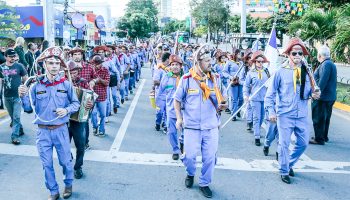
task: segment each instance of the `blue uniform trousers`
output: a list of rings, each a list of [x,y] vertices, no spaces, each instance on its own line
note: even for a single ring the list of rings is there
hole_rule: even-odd
[[[167,117],[166,116],[166,101],[165,99],[163,100],[158,100],[157,103],[156,120],[156,124],[159,125],[163,122],[161,121],[165,122]]]
[[[130,77],[131,76],[126,76],[128,77],[124,77],[124,83],[125,83],[124,87],[125,85],[124,89],[124,93],[125,97],[128,97],[129,91]]]
[[[136,77],[136,72],[134,72],[131,76],[130,74],[129,85],[129,90],[131,91],[136,87],[135,83],[136,85],[136,80],[135,75]]]
[[[273,139],[277,139],[277,144],[278,142],[278,136],[279,138],[278,134],[277,123],[273,123],[267,120],[266,121],[266,129],[267,131],[264,144],[265,147],[270,147],[272,142],[275,140]]]
[[[125,97],[125,80],[123,79],[120,84],[120,89],[119,90],[121,99],[123,99],[124,101]]]
[[[92,112],[92,117],[91,117],[93,128],[99,128],[99,132],[101,132],[105,133],[105,126],[106,110],[107,100],[100,102],[96,102],[94,108]],[[99,114],[100,119],[100,123],[98,125],[98,121],[97,114]]]
[[[52,130],[42,128],[38,128],[37,135],[36,143],[38,151],[43,167],[45,174],[45,180],[46,188],[50,190],[51,195],[55,195],[55,194],[59,193],[59,188],[55,178],[55,173],[53,165],[53,147],[55,147],[57,154],[59,162],[63,169],[64,179],[65,186],[68,187],[72,186],[73,180],[73,172],[72,159],[70,147],[69,134],[67,126],[64,125],[56,129]]]
[[[250,103],[248,103],[246,113],[246,119],[247,123],[252,123],[253,121],[253,115],[252,108]]]
[[[231,111],[231,115],[233,115],[243,104],[243,87],[242,85],[238,85],[230,88],[231,98],[231,105],[230,109]]]
[[[281,175],[288,175],[290,168],[292,168],[306,149],[309,142],[309,134],[307,117],[300,118],[296,118],[284,117],[279,116],[277,119],[277,128],[279,132],[279,136],[278,149],[279,157],[278,161],[280,166],[279,170]],[[289,154],[289,147],[291,139],[291,135],[294,131],[296,138],[296,142],[294,147]]]
[[[264,102],[262,101],[251,101],[250,103],[252,108],[253,118],[253,128],[255,139],[260,139],[260,137],[261,133],[260,128],[263,122],[264,118],[264,111],[265,113],[264,106]]]
[[[108,116],[111,114],[112,108],[111,95],[112,93],[113,107],[113,108],[117,107],[118,109],[119,105],[119,101],[117,93],[117,86],[113,87],[108,87],[107,90],[107,101],[106,116]]]
[[[173,155],[174,154],[179,154],[180,152],[179,144],[178,140],[179,140],[176,127],[176,118],[172,118],[170,116],[167,120],[167,132],[169,141],[172,148]],[[182,143],[184,142],[180,140],[180,143]]]
[[[196,169],[196,157],[199,151],[201,151],[202,157],[202,161],[203,163],[201,171],[201,175],[199,179],[199,186],[203,187],[207,186],[211,183],[215,165],[217,160],[216,155],[218,147],[218,132],[219,132],[218,128],[207,130],[198,130],[188,129],[184,128],[184,156],[182,160],[186,168],[187,174],[194,177]]]

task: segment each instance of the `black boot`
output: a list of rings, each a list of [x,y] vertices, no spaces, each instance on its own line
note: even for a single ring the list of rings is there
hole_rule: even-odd
[[[252,122],[248,123],[247,124],[247,130],[250,131],[252,130],[253,124]]]
[[[239,111],[237,114],[237,117],[241,118],[241,115]]]
[[[179,154],[173,154],[172,157],[173,160],[178,160],[179,158]]]
[[[156,131],[160,131],[160,125],[158,124],[157,123],[155,127]]]
[[[291,182],[289,175],[281,175],[281,180],[285,183],[290,184]]]
[[[260,146],[261,145],[260,140],[261,139],[255,139],[255,144],[256,146]]]
[[[277,151],[276,154],[276,159],[278,162],[278,156],[279,156]]]
[[[193,185],[194,180],[194,176],[190,176],[188,174],[185,180],[185,184],[187,188],[191,188]]]
[[[264,145],[263,152],[265,156],[268,156],[269,151],[269,147],[265,146]]]
[[[212,198],[212,192],[210,188],[208,187],[210,186],[207,186],[203,187],[199,187],[200,190],[204,196],[208,198]]]
[[[295,175],[294,171],[291,167],[289,171],[289,176],[294,177]]]
[[[184,153],[183,149],[184,151],[184,144],[182,143],[180,143],[180,150],[182,155]]]

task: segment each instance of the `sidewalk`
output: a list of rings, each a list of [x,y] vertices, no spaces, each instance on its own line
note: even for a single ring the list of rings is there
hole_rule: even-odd
[[[6,110],[4,110],[0,109],[0,119],[6,117],[8,114]]]

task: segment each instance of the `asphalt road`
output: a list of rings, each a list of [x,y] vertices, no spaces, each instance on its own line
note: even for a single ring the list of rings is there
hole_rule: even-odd
[[[198,190],[198,175],[196,176],[194,188],[188,189],[184,186],[185,170],[181,162],[171,160],[171,149],[167,137],[164,133],[155,131],[154,126],[155,111],[150,106],[148,95],[151,85],[150,70],[144,67],[142,76],[143,80],[138,83],[138,88],[130,100],[123,104],[118,113],[111,117],[106,129],[107,137],[101,138],[90,136],[91,150],[87,151],[83,168],[85,175],[82,179],[73,181],[73,199],[89,199],[93,200],[122,199],[165,199],[169,200],[182,199],[205,199]],[[349,131],[350,115],[334,109],[329,133],[331,141],[324,146],[309,146],[301,160],[295,168],[296,177],[292,178],[292,184],[288,185],[281,182],[277,171],[278,167],[274,155],[276,144],[274,143],[270,150],[270,156],[264,157],[261,147],[255,147],[253,134],[246,131],[244,119],[232,122],[220,132],[219,157],[211,186],[214,195],[213,199],[350,199],[350,138]],[[35,126],[31,123],[35,116],[24,113],[21,118],[26,134],[21,138],[22,144],[18,146],[10,145],[10,131],[8,118],[0,122],[0,199],[28,199],[33,200],[46,199],[49,194],[45,187],[43,170],[35,146]],[[56,178],[62,191],[64,186],[62,179],[62,170],[55,159]],[[223,114],[223,122],[230,116]],[[311,136],[313,134],[310,123]]]

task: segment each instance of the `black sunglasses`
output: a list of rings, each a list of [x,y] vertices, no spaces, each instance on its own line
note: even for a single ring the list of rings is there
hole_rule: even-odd
[[[298,54],[300,56],[304,55],[302,54],[304,53],[300,51],[298,52],[291,52],[292,55],[295,56]]]

